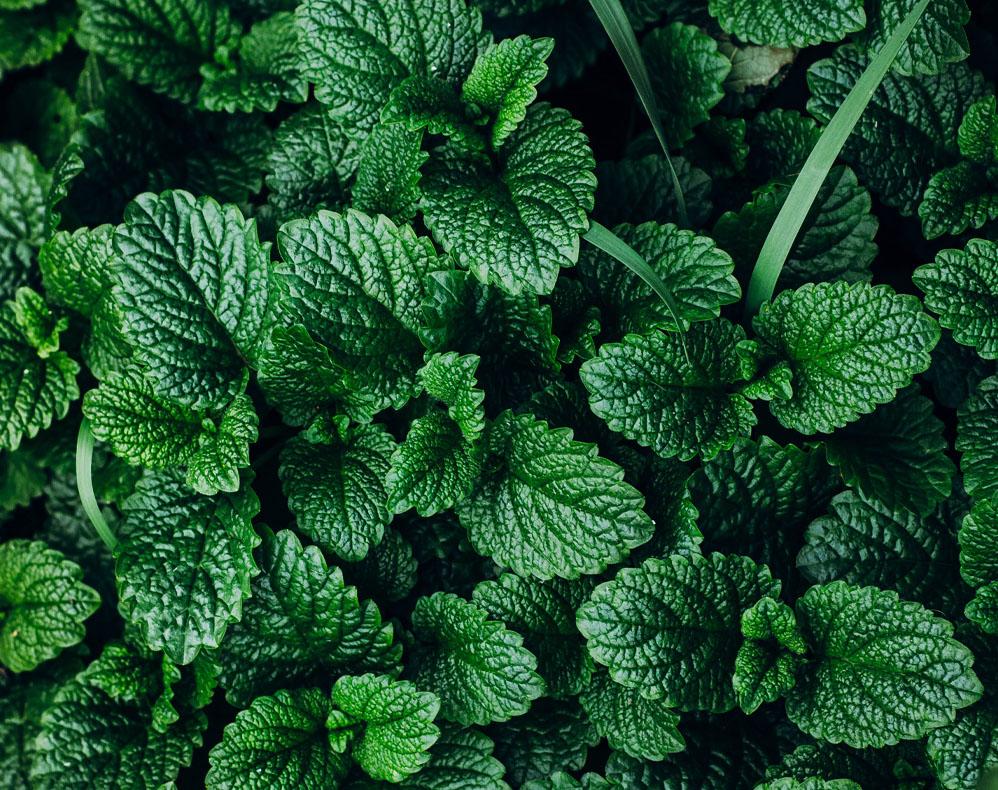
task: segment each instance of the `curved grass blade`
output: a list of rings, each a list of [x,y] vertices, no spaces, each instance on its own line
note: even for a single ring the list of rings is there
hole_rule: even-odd
[[[98,535],[109,550],[113,551],[118,543],[101,511],[95,496],[92,479],[92,466],[94,442],[94,437],[90,429],[88,419],[83,417],[79,430],[76,453],[76,474],[78,491],[83,508]]]
[[[631,79],[643,108],[650,120],[655,134],[663,151],[677,201],[680,223],[682,227],[689,227],[687,207],[678,176],[671,160],[655,97],[644,61],[632,27],[619,0],[590,0],[591,5],[609,37]]]
[[[590,220],[590,228],[583,238],[588,242],[625,265],[644,281],[664,302],[680,331],[684,334],[689,328],[689,323],[681,318],[670,290],[662,279],[637,251],[604,226],[597,222]],[[689,360],[684,341],[683,350]]]
[[[772,298],[776,283],[792,247],[821,187],[847,139],[878,88],[898,53],[928,5],[929,0],[919,0],[868,66],[825,128],[799,173],[762,247],[749,283],[746,300],[746,313],[753,316],[765,302]]]

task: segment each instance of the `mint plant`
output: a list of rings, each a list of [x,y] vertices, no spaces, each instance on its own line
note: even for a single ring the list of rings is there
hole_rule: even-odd
[[[149,0],[0,0],[0,788],[425,788],[429,790],[712,788],[986,788],[998,783],[998,136],[993,7],[961,0]]]

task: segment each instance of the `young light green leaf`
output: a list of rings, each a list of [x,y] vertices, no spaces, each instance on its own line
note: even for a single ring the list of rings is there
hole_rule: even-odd
[[[85,637],[84,621],[97,610],[101,600],[95,590],[81,582],[82,574],[80,567],[40,541],[14,539],[0,544],[0,664],[16,673],[32,670],[39,664],[58,655],[64,648],[77,644]]]
[[[240,487],[239,470],[249,466],[249,445],[257,440],[258,419],[250,397],[240,393],[220,412],[206,412],[195,410],[157,394],[148,378],[136,371],[129,371],[110,378],[86,396],[83,408],[95,437],[109,443],[115,454],[130,463],[152,469],[187,467],[186,482],[198,492],[210,496],[222,491],[232,493]]]
[[[522,646],[522,636],[506,629],[502,623],[489,619],[485,610],[452,594],[439,592],[417,601],[412,618],[415,639],[407,666],[407,673],[418,687],[433,691],[441,700],[441,718],[463,724],[500,722],[525,713],[533,700],[542,695],[545,685],[536,671],[536,658]]]
[[[551,55],[555,42],[551,39],[532,39],[526,35],[510,39],[506,39],[479,55],[461,90],[462,99],[488,114],[491,119],[491,144],[497,151],[526,117],[527,109],[537,97],[536,85],[544,79],[547,73],[546,59]]]
[[[441,266],[429,240],[418,238],[411,228],[397,226],[384,216],[373,217],[351,210],[343,215],[323,211],[308,219],[286,223],[277,236],[283,260],[273,273],[286,292],[282,305],[292,320],[305,325],[316,340],[328,349],[332,361],[350,372],[353,386],[376,406],[375,411],[391,406],[399,408],[418,392],[415,375],[421,361],[420,345],[415,333],[420,325],[425,276]]]
[[[732,683],[740,708],[747,714],[753,713],[761,704],[777,700],[793,688],[797,669],[806,650],[806,645],[799,631],[793,611],[787,605],[767,596],[742,613],[741,630],[745,639],[738,651],[735,661]]]
[[[877,405],[893,400],[896,391],[910,383],[912,376],[929,368],[929,353],[939,339],[938,325],[921,310],[916,297],[895,294],[888,285],[873,286],[838,282],[807,284],[795,290],[782,292],[753,319],[753,327],[766,349],[771,349],[778,359],[787,361],[793,374],[791,399],[770,401],[770,410],[783,425],[805,434],[829,432],[873,411]]]
[[[357,0],[348,4],[333,0],[307,0],[296,9],[306,77],[314,82],[317,99],[330,107],[339,119],[351,127],[372,128],[393,88],[410,75],[433,76],[457,88],[469,73],[476,56],[486,41],[481,29],[481,12],[461,0],[387,0]]]
[[[943,434],[945,425],[933,415],[934,403],[920,394],[915,384],[899,392],[897,398],[828,437],[824,445],[828,462],[838,468],[846,484],[858,489],[865,497],[880,500],[891,510],[904,507],[924,516],[950,495],[955,467],[946,455],[947,443]]]
[[[441,247],[483,282],[495,283],[510,293],[531,292],[545,295],[552,290],[560,269],[577,263],[581,235],[586,232],[596,186],[593,155],[579,123],[564,110],[545,104],[534,104],[527,111],[524,121],[511,133],[497,153],[498,164],[494,165],[488,157],[449,142],[432,152],[422,182],[424,220]]]
[[[477,128],[487,122],[476,106],[465,103],[449,83],[435,77],[414,75],[407,78],[394,88],[381,113],[382,125],[392,126],[399,124],[410,132],[446,137],[463,146],[480,151],[485,146]],[[422,141],[422,135],[418,134],[416,139]]]
[[[280,477],[289,508],[296,518],[299,529],[323,548],[348,561],[357,561],[363,558],[372,546],[380,542],[390,518],[385,478],[390,468],[389,461],[396,443],[382,426],[345,426],[341,421],[324,441],[317,441],[304,434],[292,438],[281,452]]]
[[[246,705],[255,695],[271,693],[280,688],[317,684],[344,673],[372,671],[396,673],[402,649],[393,644],[393,626],[382,624],[380,612],[372,602],[359,600],[356,589],[345,584],[341,570],[329,567],[317,546],[303,548],[298,538],[288,530],[274,534],[264,528],[258,558],[262,573],[253,581],[250,600],[244,608],[242,620],[230,629],[220,652],[221,682],[232,705]]]
[[[428,354],[424,365],[418,372],[419,381],[429,395],[446,405],[448,415],[460,428],[464,436],[470,441],[476,439],[485,427],[485,418],[483,405],[485,393],[477,387],[476,372],[481,360],[476,354],[460,355],[454,352]]]
[[[205,779],[208,790],[287,790],[338,786],[350,769],[350,758],[333,747],[327,725],[333,706],[327,694],[314,687],[278,691],[272,696],[261,696],[254,700],[248,708],[239,712],[233,722],[225,727],[221,741],[209,752],[210,769]]]
[[[806,0],[792,7],[783,4],[778,0],[765,0],[752,4],[740,3],[736,0],[709,0],[709,10],[723,30],[736,36],[743,41],[779,47],[803,47],[828,41],[839,41],[849,34],[862,29],[866,23],[862,0],[850,0],[840,3],[829,0]]]
[[[605,670],[594,674],[590,682],[580,696],[579,701],[598,733],[607,739],[610,748],[624,752],[638,759],[657,761],[667,759],[669,754],[683,751],[686,745],[678,729],[679,717],[663,700],[650,700],[645,698],[638,689],[629,688],[613,681]]]
[[[59,336],[68,326],[67,318],[56,319],[37,293],[25,287],[17,290],[15,300],[0,305],[0,389],[4,394],[0,412],[0,449],[16,450],[24,438],[32,438],[55,420],[65,417],[71,403],[80,396],[76,380],[80,367],[65,352],[57,350]]]
[[[580,376],[589,394],[591,409],[613,429],[664,457],[676,456],[685,461],[699,454],[708,459],[730,446],[737,438],[748,434],[756,421],[751,405],[738,390],[738,386],[754,374],[754,359],[748,352],[744,332],[739,326],[721,319],[716,321],[694,324],[686,335],[669,334],[655,330],[643,335],[627,335],[622,342],[602,345],[597,356],[581,365]]]
[[[102,56],[129,78],[180,101],[189,102],[195,98],[202,64],[210,63],[218,50],[225,52],[237,46],[239,27],[230,17],[228,5],[216,0],[152,0],[146,3],[135,0],[84,0],[77,36],[83,47]]]
[[[985,239],[971,239],[963,250],[955,249],[941,250],[933,263],[920,266],[912,276],[914,282],[926,294],[925,305],[939,316],[939,324],[953,331],[953,339],[962,344],[974,347],[984,359],[998,359],[998,270],[993,264],[998,258],[998,245]]]
[[[130,621],[139,626],[150,649],[162,650],[177,664],[189,664],[202,649],[218,647],[229,625],[241,618],[244,600],[250,595],[250,579],[259,572],[252,553],[259,540],[250,522],[259,510],[259,500],[247,485],[235,494],[222,494],[211,498],[191,492],[179,474],[170,472],[149,472],[138,483],[134,494],[121,505],[125,517],[118,534],[119,541],[115,551],[117,588],[121,606]]]
[[[338,709],[359,722],[360,731],[351,745],[351,756],[367,774],[375,779],[396,783],[417,772],[431,758],[427,752],[439,738],[440,730],[433,722],[441,703],[434,694],[422,692],[406,681],[392,681],[389,677],[367,674],[362,676],[344,676],[337,680],[332,691],[332,699]]]
[[[548,580],[553,577],[576,578],[582,574],[597,573],[626,556],[628,550],[649,540],[654,525],[642,511],[643,497],[623,479],[623,469],[598,455],[596,445],[573,441],[570,429],[553,429],[529,416],[504,412],[493,422],[486,435],[483,470],[474,490],[458,508],[459,517],[477,551],[522,574]]]
[[[769,569],[741,556],[713,554],[709,557],[698,555],[648,559],[638,568],[623,568],[613,580],[597,587],[588,603],[579,608],[577,625],[588,641],[588,649],[596,661],[609,667],[612,680],[639,691],[643,697],[685,710],[728,711],[736,704],[730,680],[740,639],[740,613],[764,596],[777,597],[781,585],[772,579]]]
[[[121,307],[124,333],[134,347],[136,358],[147,366],[157,392],[196,409],[223,408],[242,388],[248,362],[255,362],[268,335],[273,296],[268,244],[259,243],[254,220],[246,220],[235,205],[220,205],[210,197],[197,198],[184,191],[168,191],[158,195],[142,194],[126,207],[124,224],[115,230],[114,245],[119,258],[115,271],[114,297]]]
[[[786,704],[787,716],[809,735],[836,743],[843,742],[856,748],[894,744],[904,739],[918,739],[934,728],[953,722],[957,710],[978,700],[983,687],[971,668],[973,657],[965,646],[952,638],[953,627],[918,604],[899,600],[893,592],[835,582],[811,588],[796,604],[799,625],[815,657],[798,672],[796,687],[789,693]]]
[[[511,573],[503,573],[498,579],[482,581],[474,588],[473,601],[491,615],[524,636],[524,646],[537,657],[537,672],[545,681],[547,694],[558,699],[578,694],[588,681],[593,669],[593,663],[575,626],[575,612],[592,590],[593,585],[589,580],[569,581],[558,579],[543,581],[524,578]]]

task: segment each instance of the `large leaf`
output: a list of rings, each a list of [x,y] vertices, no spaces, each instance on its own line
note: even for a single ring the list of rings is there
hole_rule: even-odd
[[[576,579],[580,574],[597,573],[626,556],[628,550],[647,541],[654,525],[642,511],[643,500],[639,493],[623,480],[623,469],[598,455],[596,446],[574,441],[570,429],[552,429],[528,415],[515,415],[506,411],[491,425],[485,438],[485,454],[482,473],[473,491],[457,510],[476,550],[522,574],[547,579],[557,576]]]
[[[184,191],[167,191],[160,195],[142,194],[125,209],[125,222],[115,232],[114,245],[120,259],[115,268],[114,296],[122,308],[124,334],[134,346],[136,358],[146,365],[157,391],[194,408],[223,408],[242,388],[247,362],[256,359],[267,336],[272,301],[269,245],[259,243],[254,221],[246,220],[235,205],[221,205],[209,197],[197,198]]]
[[[580,124],[564,110],[537,103],[528,109],[524,121],[502,144],[493,163],[488,156],[452,142],[433,150],[422,181],[424,219],[441,247],[483,282],[493,283],[514,294],[524,291],[545,294],[552,290],[560,269],[577,263],[581,236],[588,228],[588,213],[592,210],[596,183],[593,156]]]
[[[722,320],[695,324],[686,335],[670,334],[655,330],[643,335],[627,335],[622,342],[603,345],[597,357],[584,363],[579,374],[589,393],[590,406],[612,429],[666,457],[676,456],[686,461],[699,454],[708,459],[731,446],[736,439],[749,433],[756,420],[751,405],[738,389],[754,373],[754,361],[745,345],[745,333],[738,325]]]
[[[207,497],[191,491],[179,474],[170,472],[148,472],[122,507],[125,517],[119,532],[116,553],[116,579],[121,606],[131,621],[140,627],[150,648],[163,651],[177,664],[188,664],[204,649],[218,647],[229,625],[242,617],[244,600],[250,596],[250,579],[259,572],[252,553],[259,540],[250,523],[261,505],[247,484],[238,493]]]
[[[752,4],[739,3],[735,0],[710,0],[709,9],[722,28],[742,40],[757,44],[781,47],[803,47],[827,41],[837,41],[865,26],[866,18],[861,0],[850,0],[840,3],[833,0],[806,0],[791,7],[777,0],[765,0]]]
[[[596,661],[609,667],[612,680],[639,691],[646,699],[663,701],[682,710],[729,711],[736,703],[730,680],[740,639],[740,614],[761,597],[778,595],[780,583],[773,580],[768,569],[740,556],[713,554],[709,558],[698,555],[648,560],[638,568],[623,568],[614,579],[597,587],[590,600],[578,610],[578,627],[587,638],[589,651]]]
[[[892,745],[903,739],[918,739],[934,728],[953,722],[956,711],[978,700],[983,687],[971,668],[973,657],[966,647],[952,638],[953,627],[918,604],[899,600],[896,593],[837,582],[811,588],[797,603],[798,622],[815,658],[804,663],[787,701],[787,717],[811,736],[856,747]]]
[[[840,281],[806,285],[792,291],[780,292],[772,302],[764,305],[752,325],[764,346],[770,348],[777,358],[788,363],[793,374],[791,399],[774,399],[769,406],[781,424],[805,434],[829,432],[873,411],[877,405],[893,400],[896,391],[910,382],[913,376],[929,367],[929,353],[939,339],[939,329],[913,296],[895,294],[888,286],[853,285]]]

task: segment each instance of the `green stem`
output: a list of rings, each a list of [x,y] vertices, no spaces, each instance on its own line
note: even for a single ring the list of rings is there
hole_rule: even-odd
[[[619,0],[590,0],[591,5],[623,63],[634,86],[641,104],[651,123],[655,135],[663,151],[676,199],[680,222],[683,227],[689,227],[687,208],[681,185],[669,153],[667,140],[661,122],[661,118],[646,66],[634,33],[626,14]]]
[[[94,492],[92,477],[92,469],[94,438],[89,425],[89,420],[84,417],[81,422],[78,438],[76,454],[76,472],[78,491],[83,508],[98,535],[112,553],[118,543],[101,511]]]
[[[757,313],[762,304],[772,298],[779,275],[820,189],[846,141],[875,93],[898,53],[928,5],[929,0],[920,0],[896,29],[863,73],[834,115],[809,155],[791,189],[763,245],[749,283],[746,300],[746,313],[751,316]]]

